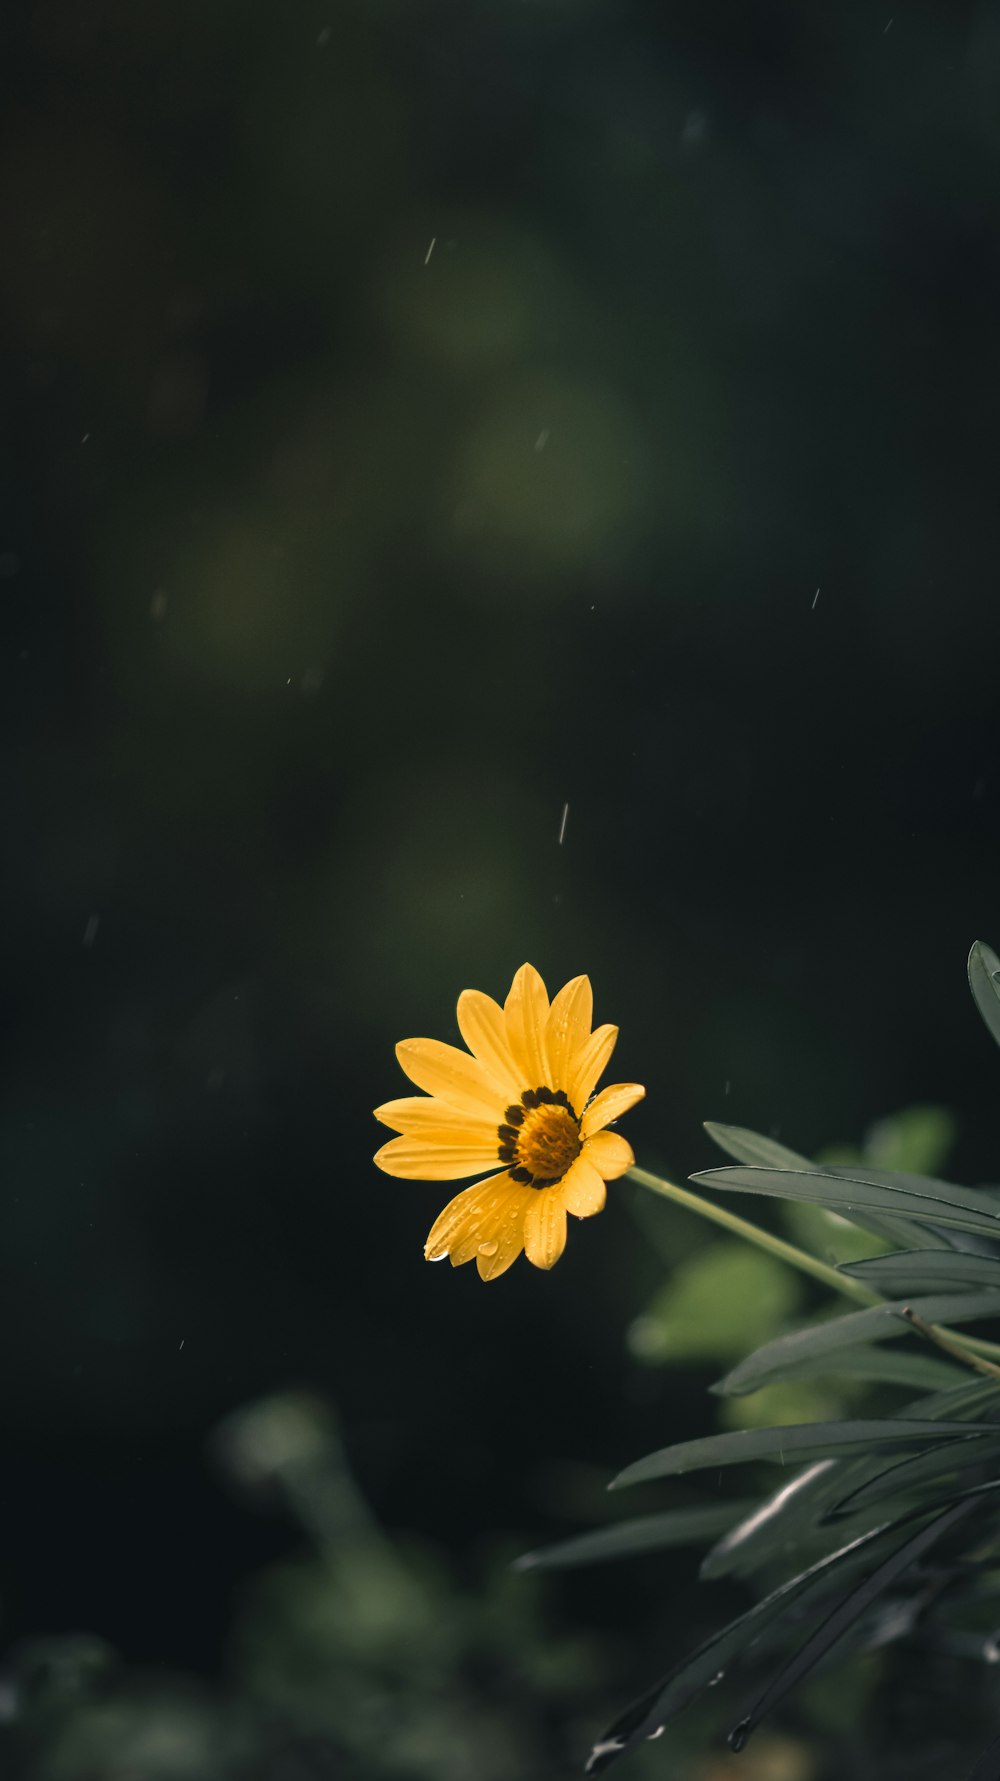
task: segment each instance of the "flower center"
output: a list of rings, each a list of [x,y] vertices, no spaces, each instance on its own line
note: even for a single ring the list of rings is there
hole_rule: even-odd
[[[499,1159],[508,1165],[513,1180],[537,1188],[547,1187],[560,1180],[580,1153],[582,1146],[579,1121],[565,1092],[543,1086],[522,1092],[520,1104],[514,1103],[505,1110],[504,1122],[498,1128]]]

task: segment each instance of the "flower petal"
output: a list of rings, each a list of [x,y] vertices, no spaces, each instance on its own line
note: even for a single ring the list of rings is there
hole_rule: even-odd
[[[552,1002],[545,1029],[545,1046],[549,1071],[548,1086],[569,1092],[573,1058],[589,1039],[593,1009],[592,991],[588,976],[578,976],[562,987]]]
[[[460,995],[457,1006],[458,1025],[466,1045],[485,1070],[496,1083],[507,1103],[518,1100],[523,1088],[530,1085],[520,1079],[508,1044],[503,1009],[490,997],[481,991],[465,990]]]
[[[606,1204],[606,1191],[604,1179],[585,1155],[580,1155],[559,1185],[565,1209],[579,1218],[589,1217],[600,1212]]]
[[[492,1278],[511,1264],[523,1246],[523,1214],[533,1196],[533,1190],[512,1181],[509,1172],[505,1171],[463,1191],[444,1208],[429,1233],[424,1252],[427,1260],[438,1260],[451,1253],[455,1266],[479,1254],[480,1246],[497,1245],[496,1251],[481,1260],[498,1264],[485,1277]]]
[[[528,1206],[524,1218],[524,1246],[529,1262],[542,1269],[550,1269],[563,1253],[567,1237],[566,1210],[558,1187],[533,1191],[533,1204]]]
[[[523,1088],[535,1088],[548,1084],[548,1066],[544,1041],[549,1009],[547,992],[543,981],[535,968],[526,962],[516,973],[504,1006],[505,1025],[508,1042]]]
[[[581,1128],[584,1138],[588,1137],[619,1118],[645,1096],[645,1088],[637,1084],[617,1084],[608,1086],[599,1093],[586,1109],[582,1117]]]
[[[436,1137],[422,1136],[400,1136],[383,1145],[373,1159],[377,1166],[390,1175],[408,1179],[450,1180],[481,1173],[495,1166],[498,1160],[497,1142],[476,1144],[464,1136],[439,1133]]]
[[[618,1036],[618,1027],[611,1025],[603,1025],[594,1031],[573,1060],[572,1071],[572,1087],[568,1092],[575,1110],[583,1110],[599,1079],[610,1059]]]
[[[600,1131],[584,1141],[581,1159],[594,1166],[606,1181],[616,1179],[634,1164],[634,1153],[627,1141],[619,1134],[608,1131]]]
[[[374,1116],[387,1126],[401,1133],[427,1135],[453,1131],[463,1134],[470,1141],[495,1137],[497,1125],[491,1120],[450,1106],[432,1096],[420,1095],[400,1098],[387,1102],[374,1110]]]
[[[476,1260],[479,1275],[485,1281],[496,1279],[508,1269],[522,1252],[524,1242],[523,1233],[523,1220],[519,1220],[516,1228],[512,1227],[505,1232],[493,1254],[477,1253]]]
[[[399,1042],[396,1047],[397,1058],[406,1075],[419,1087],[429,1094],[438,1096],[450,1106],[471,1111],[477,1117],[499,1124],[503,1110],[503,1099],[477,1060],[454,1046],[428,1038],[415,1038]]]

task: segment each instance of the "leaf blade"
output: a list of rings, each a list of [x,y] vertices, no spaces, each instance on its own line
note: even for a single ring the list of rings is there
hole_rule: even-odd
[[[968,961],[968,973],[970,988],[980,1014],[994,1041],[1000,1044],[1000,959],[991,947],[984,942],[976,941],[971,948]]]
[[[959,1322],[1000,1316],[1000,1293],[985,1291],[977,1293],[936,1294],[898,1301],[835,1317],[824,1323],[788,1333],[756,1349],[712,1387],[718,1395],[744,1395],[787,1376],[785,1368],[829,1356],[857,1344],[895,1340],[911,1332],[901,1313],[909,1308],[927,1322]]]
[[[925,1441],[944,1442],[952,1425],[935,1420],[871,1419],[865,1418],[789,1425],[782,1427],[744,1429],[703,1437],[659,1450],[627,1466],[610,1482],[608,1489],[616,1489],[662,1477],[683,1475],[688,1472],[762,1460],[780,1464],[802,1464],[855,1450],[871,1451],[872,1447],[919,1446]],[[957,1424],[963,1435],[974,1424]]]
[[[885,1589],[954,1525],[970,1513],[975,1505],[966,1499],[954,1504],[905,1542],[843,1600],[780,1670],[746,1716],[730,1735],[729,1742],[734,1751],[742,1750],[750,1734],[766,1715],[822,1658]]]
[[[732,1499],[724,1503],[680,1508],[634,1518],[616,1525],[592,1530],[525,1554],[514,1561],[513,1570],[557,1569],[682,1546],[717,1537],[744,1517],[753,1508],[755,1499]]]
[[[900,1214],[921,1222],[1000,1237],[1000,1209],[993,1209],[986,1199],[977,1199],[974,1191],[931,1181],[918,1188],[919,1177],[877,1180],[873,1177],[887,1173],[858,1166],[852,1171],[796,1171],[749,1167],[723,1168],[697,1172],[690,1179],[700,1186],[727,1192],[756,1194],[825,1205],[855,1223],[863,1225],[866,1212]]]
[[[916,1251],[902,1250],[839,1265],[838,1270],[880,1290],[887,1290],[896,1298],[903,1292],[934,1292],[991,1285],[1000,1290],[1000,1257],[981,1255],[967,1251],[921,1249]]]

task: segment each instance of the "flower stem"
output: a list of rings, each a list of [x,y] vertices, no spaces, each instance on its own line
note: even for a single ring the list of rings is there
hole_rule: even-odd
[[[885,1302],[881,1296],[854,1279],[792,1244],[688,1190],[633,1165],[627,1172],[629,1177],[658,1194],[724,1228],[866,1307],[876,1306]]]
[[[628,1176],[645,1187],[740,1237],[838,1292],[867,1307],[886,1305],[889,1301],[860,1282],[790,1243],[688,1190],[634,1165],[627,1172]],[[924,1324],[907,1308],[907,1321],[922,1334],[977,1371],[995,1372],[995,1367],[982,1368],[973,1357],[980,1356],[1000,1362],[1000,1344],[969,1336],[939,1325]]]

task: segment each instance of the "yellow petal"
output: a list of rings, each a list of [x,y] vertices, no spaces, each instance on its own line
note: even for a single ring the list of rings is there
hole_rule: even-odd
[[[574,1163],[559,1186],[566,1210],[579,1218],[589,1217],[600,1212],[606,1204],[606,1190],[604,1180],[596,1168],[590,1163],[585,1155],[581,1155]]]
[[[456,1131],[473,1141],[495,1138],[496,1125],[493,1121],[453,1107],[431,1096],[422,1095],[400,1098],[387,1102],[374,1110],[374,1116],[384,1124],[401,1133],[427,1135]]]
[[[463,1191],[444,1208],[429,1233],[424,1252],[427,1260],[438,1260],[451,1253],[465,1261],[477,1254],[480,1245],[498,1244],[492,1259],[507,1253],[512,1241],[515,1246],[504,1266],[509,1266],[523,1245],[523,1214],[534,1190],[512,1181],[509,1172],[505,1171]]]
[[[587,1138],[620,1117],[645,1096],[645,1088],[637,1084],[617,1084],[608,1086],[600,1092],[585,1110],[581,1123],[582,1135]]]
[[[545,1029],[549,1011],[548,995],[543,980],[533,966],[527,963],[517,971],[504,1006],[505,1026],[509,1047],[521,1080],[522,1088],[535,1088],[548,1084],[548,1064],[544,1045]]]
[[[572,1076],[572,1063],[574,1056],[584,1045],[589,1037],[592,1018],[592,993],[589,978],[579,975],[566,984],[553,999],[546,1024],[545,1043],[549,1072],[548,1086],[569,1092]]]
[[[492,998],[477,990],[466,990],[460,995],[457,1006],[458,1025],[466,1045],[497,1085],[507,1104],[518,1099],[523,1088],[530,1085],[520,1080],[508,1044],[503,1010]]]
[[[572,1069],[572,1087],[568,1092],[574,1108],[579,1111],[584,1108],[611,1056],[618,1036],[618,1027],[611,1025],[603,1025],[594,1031],[573,1060]]]
[[[450,1257],[453,1267],[475,1258],[480,1277],[486,1280],[497,1278],[511,1266],[523,1249],[524,1213],[534,1196],[532,1190],[511,1181],[492,1207],[472,1229],[451,1248]]]
[[[479,1063],[458,1048],[433,1039],[418,1038],[400,1041],[396,1047],[397,1058],[406,1075],[419,1087],[429,1094],[437,1096],[450,1106],[468,1110],[478,1117],[499,1124],[503,1111],[503,1100]]]
[[[529,1261],[538,1268],[550,1269],[562,1254],[566,1241],[566,1210],[558,1188],[527,1191],[533,1192],[533,1203],[527,1207],[524,1218],[524,1246]]]
[[[485,1281],[496,1279],[511,1266],[523,1249],[523,1220],[516,1228],[506,1232],[502,1241],[498,1242],[497,1249],[491,1253],[478,1252],[476,1258],[479,1275]]]
[[[618,1178],[634,1164],[634,1154],[628,1142],[618,1134],[607,1131],[601,1131],[584,1141],[581,1159],[594,1166],[606,1181]]]
[[[473,1145],[467,1138],[441,1133],[436,1138],[403,1136],[392,1139],[377,1152],[374,1158],[375,1164],[388,1174],[408,1179],[450,1180],[483,1172],[495,1166],[498,1160],[497,1143]]]

